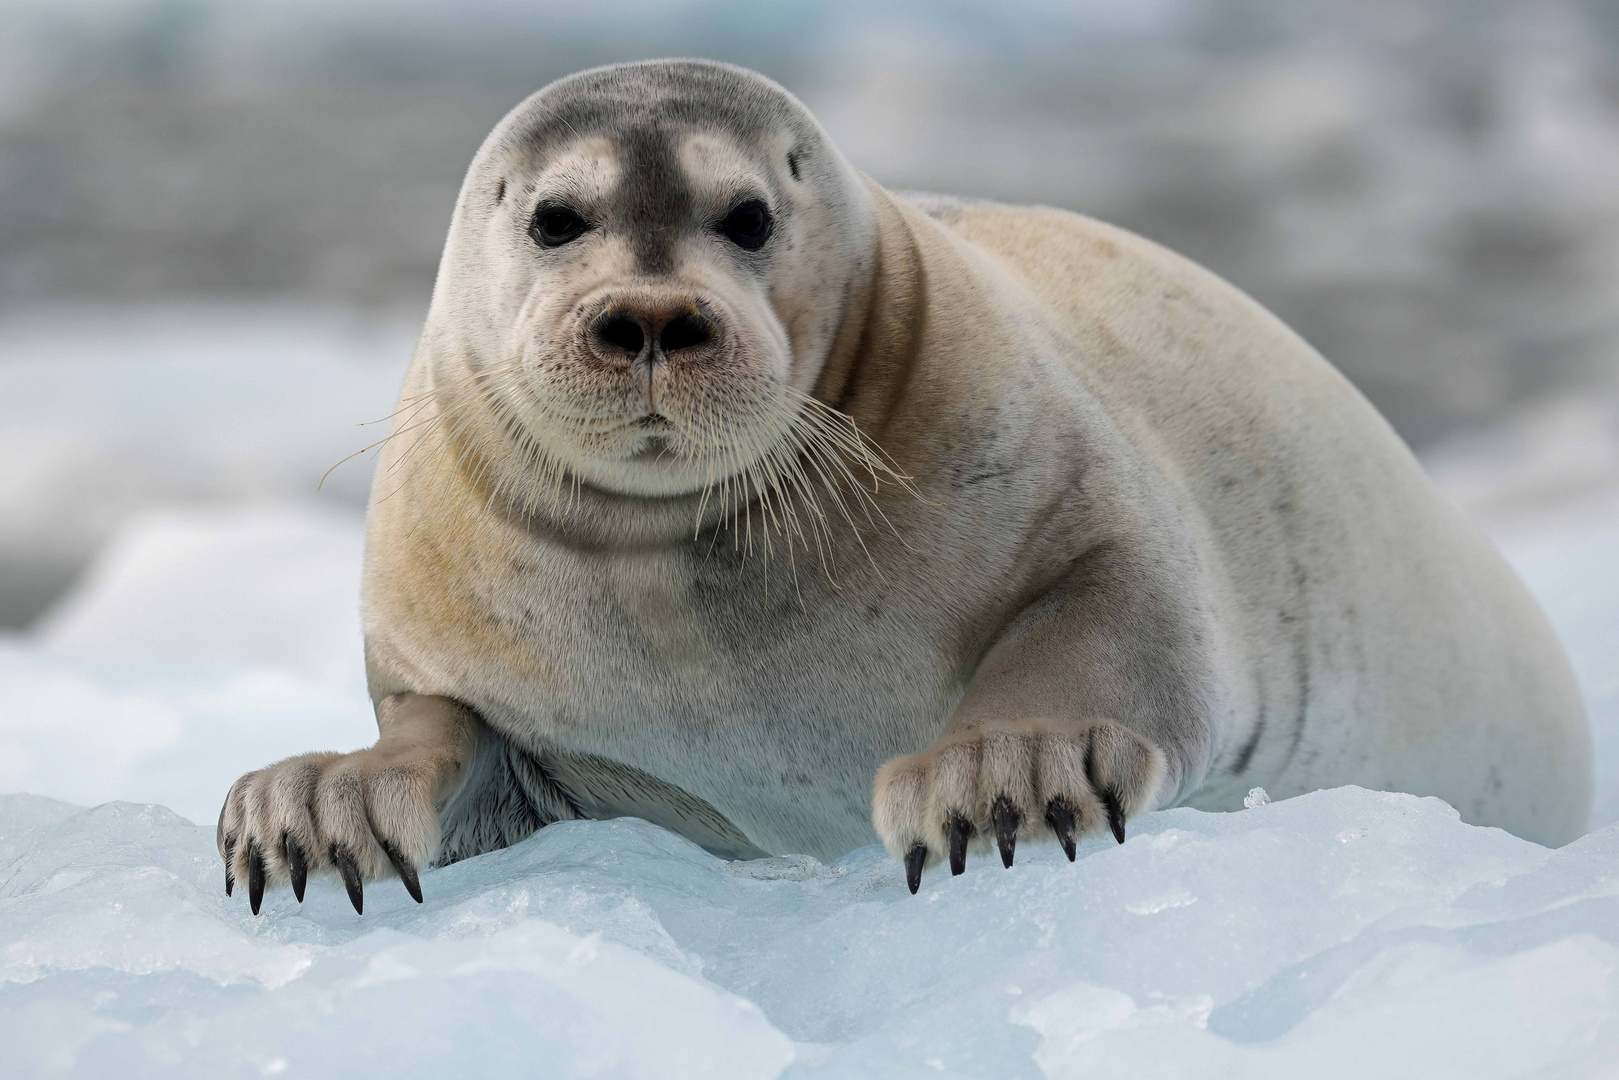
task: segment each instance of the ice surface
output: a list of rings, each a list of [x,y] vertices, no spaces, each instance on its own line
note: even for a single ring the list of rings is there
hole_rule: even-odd
[[[427,904],[415,906],[396,882],[373,885],[359,917],[333,881],[314,882],[303,906],[282,892],[254,919],[240,894],[227,900],[211,832],[158,807],[113,803],[79,813],[31,796],[0,798],[0,1044],[17,1076],[425,1076],[448,1075],[838,1077],[1175,1075],[1509,1077],[1537,1070],[1593,1076],[1619,1059],[1619,825],[1554,852],[1492,830],[1464,826],[1442,802],[1345,788],[1225,815],[1178,809],[1143,818],[1125,846],[1093,840],[1070,866],[1054,848],[1022,850],[1011,872],[983,857],[958,878],[932,871],[912,898],[897,864],[873,847],[826,867],[804,857],[728,864],[639,820],[558,824],[518,846],[423,875]]]
[[[424,874],[421,907],[396,882],[372,885],[358,917],[335,882],[312,881],[306,903],[273,893],[256,919],[241,894],[226,899],[211,826],[221,795],[235,775],[291,752],[362,745],[375,736],[360,676],[358,518],[294,505],[265,504],[229,511],[160,512],[131,522],[36,635],[0,641],[0,789],[35,794],[0,796],[0,1077],[448,1076],[695,1077],[1467,1077],[1614,1075],[1619,1056],[1619,609],[1619,514],[1513,533],[1507,548],[1566,640],[1591,705],[1598,757],[1596,831],[1557,852],[1463,822],[1440,801],[1347,788],[1215,814],[1176,808],[1133,822],[1129,843],[1087,842],[1071,866],[1054,847],[1021,849],[1013,871],[980,857],[960,879],[932,870],[912,898],[897,864],[873,847],[826,866],[804,855],[730,864],[638,820],[553,825],[519,846]]]

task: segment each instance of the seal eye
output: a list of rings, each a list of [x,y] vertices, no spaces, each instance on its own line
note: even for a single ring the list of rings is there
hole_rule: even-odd
[[[558,247],[575,239],[589,228],[589,224],[575,209],[563,204],[544,204],[537,209],[529,229],[530,236],[542,247]]]
[[[754,199],[742,203],[732,209],[720,224],[720,231],[734,243],[746,250],[753,251],[763,246],[772,233],[773,223],[769,210],[761,200]]]

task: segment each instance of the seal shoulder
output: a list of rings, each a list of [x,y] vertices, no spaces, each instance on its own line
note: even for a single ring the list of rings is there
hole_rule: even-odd
[[[1019,205],[927,194],[906,194],[903,199],[998,264],[1044,302],[1071,317],[1094,317],[1105,310],[1115,316],[1141,310],[1159,324],[1199,323],[1210,329],[1241,327],[1243,334],[1264,333],[1302,353],[1317,354],[1270,312],[1226,280],[1184,256],[1128,230],[1079,213],[1042,205]]]

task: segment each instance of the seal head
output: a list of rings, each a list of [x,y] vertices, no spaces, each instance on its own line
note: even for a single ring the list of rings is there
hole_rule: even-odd
[[[606,493],[645,498],[683,496],[770,472],[769,461],[793,450],[793,431],[837,335],[847,298],[871,268],[876,230],[866,188],[812,116],[782,88],[755,73],[711,62],[679,61],[614,66],[584,72],[551,85],[520,104],[490,134],[472,164],[453,220],[424,337],[433,391],[452,401],[473,393],[527,459],[529,489],[553,491],[579,483]]]

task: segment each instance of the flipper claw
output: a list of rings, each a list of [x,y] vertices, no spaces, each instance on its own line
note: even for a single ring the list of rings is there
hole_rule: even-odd
[[[1011,868],[1013,864],[1018,829],[1022,820],[1022,815],[1005,794],[997,798],[992,809],[992,816],[995,826],[997,843],[1004,867]]]
[[[333,845],[331,853],[334,862],[338,866],[347,892],[353,906],[358,914],[363,914],[363,885],[357,862],[353,854],[346,849]]]
[[[255,916],[259,914],[263,898],[265,883],[265,866],[262,854],[256,842],[249,840],[248,859],[248,890],[251,910]]]
[[[927,851],[926,846],[919,842],[910,848],[904,859],[907,884],[912,895],[918,892]]]
[[[1074,862],[1076,857],[1075,818],[1073,810],[1064,799],[1059,797],[1051,800],[1046,809],[1045,820],[1052,829],[1069,861]]]
[[[947,822],[948,853],[952,875],[957,876],[963,873],[965,869],[967,841],[974,831],[972,824],[965,817],[952,812]]]
[[[419,904],[423,903],[423,896],[417,871],[411,863],[393,843],[379,838],[379,843],[411,897]]]
[[[1100,794],[1106,810],[1109,826],[1114,837],[1119,844],[1123,844],[1125,840],[1125,832],[1124,815],[1119,796],[1117,792],[1111,788],[1105,788]]]
[[[307,878],[307,860],[304,852],[296,839],[288,835],[284,840],[289,870],[291,886],[298,902],[303,902]]]

